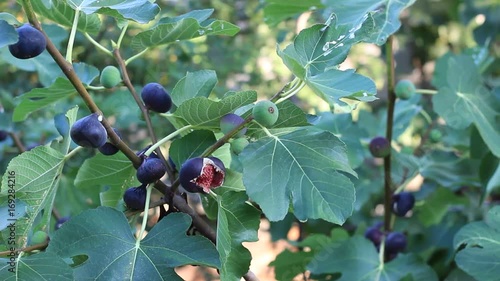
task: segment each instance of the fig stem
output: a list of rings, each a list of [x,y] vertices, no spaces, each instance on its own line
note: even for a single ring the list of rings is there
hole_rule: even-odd
[[[149,205],[151,194],[152,189],[151,185],[147,185],[149,186],[146,186],[146,197],[145,206],[144,210],[142,223],[140,232],[136,239],[136,248],[138,248],[142,239],[147,223],[148,219],[149,207],[150,203]]]
[[[148,48],[147,48],[133,56],[126,60],[125,61],[125,65],[127,65],[131,62],[138,58],[144,54],[150,49]]]
[[[72,63],[72,55],[75,37],[78,24],[79,17],[80,15],[80,11],[79,9],[75,9],[75,14],[70,33],[68,44],[67,46],[66,59],[69,63]]]
[[[81,150],[83,150],[83,147],[79,146],[78,146],[70,152],[68,153],[64,156],[64,160],[66,161],[72,157],[76,154]]]
[[[388,89],[386,131],[386,139],[392,142],[395,102],[396,98],[395,91],[395,66],[393,50],[393,36],[389,36],[385,45],[387,70],[387,83]],[[392,189],[391,166],[391,150],[388,155],[384,159],[384,229],[387,233],[391,231],[391,217]]]
[[[96,91],[100,90],[104,90],[107,89],[103,86],[94,86],[88,85],[85,87],[89,90],[96,90]]]
[[[144,154],[146,156],[148,156],[159,147],[166,142],[172,139],[178,135],[188,130],[192,129],[193,126],[192,125],[188,125],[179,129],[168,135],[162,139],[151,146]]]
[[[300,81],[300,82],[296,84],[290,89],[284,92],[282,97],[278,99],[275,103],[276,104],[278,104],[288,99],[296,94],[305,86],[305,82],[301,80]]]
[[[110,56],[113,56],[112,52],[110,51],[95,40],[87,33],[84,33],[84,35],[89,41],[90,42],[98,49]]]
[[[261,129],[265,132],[268,137],[275,138],[275,137],[267,128],[263,126],[259,123],[257,121],[253,120],[253,122],[257,124],[257,125],[261,127]]]
[[[119,49],[121,46],[122,41],[124,37],[124,35],[125,35],[128,28],[128,22],[129,24],[128,20],[127,22],[123,28],[121,32],[116,45],[116,49]]]
[[[439,92],[435,90],[425,89],[416,89],[416,91],[414,92],[421,94],[425,94],[434,95],[438,93]]]

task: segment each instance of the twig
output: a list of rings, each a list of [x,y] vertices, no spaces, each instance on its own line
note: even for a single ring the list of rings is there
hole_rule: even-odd
[[[386,43],[386,51],[387,73],[388,97],[387,113],[386,138],[390,143],[392,139],[392,134],[394,115],[395,99],[396,99],[394,91],[394,80],[395,75],[393,49],[392,47],[393,43],[393,36],[390,36]],[[392,193],[391,164],[391,153],[384,158],[384,228],[387,233],[391,230],[391,211]]]
[[[29,246],[15,251],[18,253],[19,252],[31,252],[37,250],[43,250],[48,247],[48,240],[42,243]],[[12,253],[9,249],[8,251],[4,251],[0,252],[0,256],[7,256]]]
[[[20,153],[22,153],[26,151],[26,149],[22,143],[20,139],[17,135],[17,134],[13,132],[9,132],[9,135],[18,149]]]

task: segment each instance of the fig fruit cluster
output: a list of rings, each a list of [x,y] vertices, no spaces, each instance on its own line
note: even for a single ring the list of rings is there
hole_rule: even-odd
[[[222,161],[215,157],[196,157],[188,160],[180,167],[179,177],[180,183],[186,191],[194,193],[208,193],[213,189],[219,187],[223,184],[225,177],[225,167]]]
[[[404,251],[407,245],[407,238],[403,233],[399,232],[392,232],[385,234],[381,229],[383,223],[378,223],[368,228],[365,232],[365,238],[369,239],[376,247],[378,251],[379,249],[383,238],[386,234],[385,243],[385,253],[389,260],[396,257],[398,253]]]
[[[16,29],[18,36],[18,41],[14,44],[8,46],[10,53],[15,57],[19,59],[29,59],[35,57],[39,55],[45,50],[46,46],[46,40],[44,34],[40,31],[29,24],[24,24]]]

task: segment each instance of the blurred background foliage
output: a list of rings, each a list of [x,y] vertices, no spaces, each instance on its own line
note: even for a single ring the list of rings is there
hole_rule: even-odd
[[[156,2],[161,8],[161,15],[175,16],[197,9],[215,8],[213,17],[231,22],[242,29],[235,37],[210,36],[154,48],[128,66],[132,83],[139,89],[148,82],[160,82],[169,92],[186,73],[203,69],[215,69],[219,81],[214,94],[219,97],[229,90],[256,90],[261,98],[272,96],[293,78],[276,53],[277,44],[282,48],[289,44],[300,30],[317,22],[325,22],[325,14],[310,11],[274,25],[266,24],[263,10],[266,0],[197,0],[183,1],[165,0]],[[430,88],[436,59],[450,51],[455,53],[487,51],[494,60],[482,71],[488,86],[494,88],[500,86],[500,33],[500,2],[496,0],[417,0],[415,4],[401,15],[402,26],[395,39],[396,79],[410,79],[420,88]],[[53,122],[53,115],[64,112],[76,104],[80,106],[80,117],[89,113],[77,95],[34,113],[23,123],[11,123],[12,111],[16,104],[16,97],[34,88],[50,85],[50,79],[42,77],[44,67],[51,67],[51,62],[25,63],[17,68],[8,62],[12,59],[6,47],[0,50],[0,101],[2,108],[0,119],[0,129],[15,132],[27,148],[46,143],[59,136]],[[383,48],[369,44],[359,44],[353,47],[347,60],[340,67],[345,69],[352,68],[374,80],[379,91],[379,100],[369,104],[360,104],[347,122],[363,120],[354,130],[365,130],[367,138],[377,133],[376,129],[383,121],[386,92],[386,67]],[[132,148],[138,150],[149,144],[145,127],[140,112],[125,87],[92,93],[96,102]],[[375,204],[365,204],[373,193],[381,190],[382,183],[379,171],[364,169],[356,183],[359,196],[355,214],[347,224],[357,225],[368,222],[376,202],[381,202],[381,197],[370,198]],[[85,62],[101,70],[108,65],[116,65],[115,61],[98,50],[81,34],[77,34],[73,57],[75,62]],[[70,191],[61,188],[58,196],[75,203],[69,208],[69,204],[57,204],[62,216],[74,214],[85,208],[95,207],[99,201],[96,193],[91,190]],[[401,148],[408,147],[411,154],[429,128],[425,115],[417,115],[407,127],[402,128]],[[306,87],[292,100],[308,113],[317,114],[333,110]],[[91,36],[111,50],[111,40],[117,40],[121,32],[113,18],[103,17],[103,25],[100,32]],[[469,148],[470,132],[456,132],[437,123],[433,125],[444,132],[446,145]],[[70,31],[43,20],[45,30],[64,54]],[[0,143],[0,174],[4,173],[9,160],[20,153],[11,140]],[[62,185],[71,185],[84,158],[76,158],[66,165]],[[274,240],[285,237],[294,221],[291,215],[284,221],[270,225]],[[0,1],[0,10],[15,14],[20,22],[27,22],[20,6],[14,0]],[[334,225],[312,220],[305,224],[302,231],[328,234]],[[163,118],[152,116],[157,136],[164,136],[175,129]],[[129,58],[138,52],[129,47],[131,36],[125,36],[121,51],[123,58]],[[419,104],[434,119],[431,96],[422,96]],[[448,264],[450,256],[445,263],[438,255],[450,255],[450,252],[429,252],[429,259],[444,267]],[[412,226],[413,220],[397,221],[406,224],[397,226],[415,234],[421,233],[421,226]],[[438,243],[427,236],[413,242],[415,248],[428,249],[425,243]],[[445,237],[444,231],[456,232],[456,223],[452,223],[453,227],[445,229],[433,226],[436,236]],[[432,182],[422,184],[420,198],[427,197],[426,190],[436,189]],[[132,23],[126,34],[133,35],[147,27]],[[457,193],[467,193],[467,189],[456,187]],[[374,113],[364,119],[365,111]],[[461,216],[453,222],[468,220]],[[89,158],[96,152],[87,150]],[[440,154],[431,157],[447,159]],[[460,216],[453,213],[447,216]],[[93,84],[99,83],[97,78]]]

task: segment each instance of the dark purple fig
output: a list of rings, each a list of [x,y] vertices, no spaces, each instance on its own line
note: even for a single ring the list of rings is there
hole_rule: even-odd
[[[46,46],[46,40],[44,34],[40,31],[29,24],[25,24],[20,27],[16,29],[19,37],[18,42],[9,46],[9,50],[11,54],[15,57],[19,59],[27,59],[35,57],[41,54],[45,50]]]
[[[57,230],[61,228],[63,224],[70,220],[70,218],[68,215],[67,217],[63,217],[57,220],[56,224],[55,225],[55,230]]]
[[[73,141],[77,144],[83,147],[97,148],[105,144],[107,139],[107,134],[106,130],[100,121],[100,116],[95,113],[87,116],[76,121],[73,125],[70,131],[70,135]]]
[[[154,183],[162,177],[166,172],[166,167],[161,159],[157,158],[148,157],[143,161],[141,165],[137,170],[137,177],[138,181],[144,184]]]
[[[385,242],[385,248],[388,254],[396,254],[403,251],[406,248],[407,244],[407,239],[405,235],[403,233],[399,232],[392,232],[387,235]]]
[[[415,198],[413,194],[409,192],[400,192],[402,193],[395,194],[392,196],[392,200],[393,212],[398,216],[402,217],[406,215],[406,213],[412,209],[415,203]]]
[[[389,155],[391,150],[391,145],[389,141],[386,138],[382,137],[376,137],[371,140],[371,141],[369,145],[369,149],[371,153],[374,157],[381,158],[383,158]]]
[[[204,158],[199,157],[195,158],[192,158],[188,160],[181,166],[179,178],[181,184],[187,192],[200,193],[202,192],[209,193],[211,189],[215,189],[223,184],[225,176],[225,167],[221,160],[215,157]]]
[[[0,130],[0,142],[3,141],[4,141],[8,138],[9,134],[8,132],[4,130]]]
[[[163,86],[158,83],[150,83],[145,85],[141,92],[141,96],[144,103],[147,108],[153,111],[161,113],[166,113],[172,106],[172,100],[170,96]]]
[[[116,154],[119,150],[114,144],[108,141],[102,146],[97,149],[103,154],[106,155],[112,155]],[[118,135],[120,139],[122,138],[121,134],[117,129],[113,128],[113,131]]]
[[[136,210],[143,210],[145,207],[145,205],[147,193],[146,186],[142,185],[138,187],[132,187],[126,190],[123,196],[123,199],[126,205],[129,209]]]
[[[222,133],[227,134],[245,121],[243,118],[238,115],[231,113],[224,115],[220,120],[220,126]],[[238,138],[238,137],[242,137],[247,132],[247,128],[242,128],[241,130],[236,133],[233,137]]]

